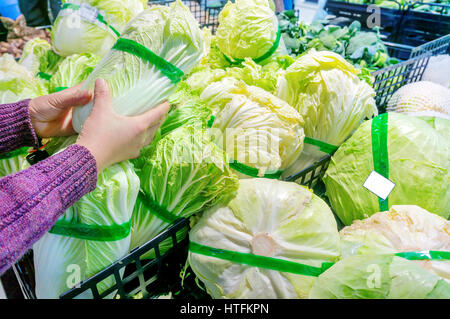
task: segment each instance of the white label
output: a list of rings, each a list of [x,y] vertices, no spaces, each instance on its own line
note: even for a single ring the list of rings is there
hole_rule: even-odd
[[[99,10],[94,7],[90,6],[89,4],[83,3],[80,5],[80,9],[79,13],[81,17],[87,21],[94,23],[96,22],[99,12]]]
[[[363,186],[364,187],[377,196],[384,200],[387,198],[392,191],[395,186],[395,183],[394,183],[380,174],[374,171],[372,171],[364,183]]]

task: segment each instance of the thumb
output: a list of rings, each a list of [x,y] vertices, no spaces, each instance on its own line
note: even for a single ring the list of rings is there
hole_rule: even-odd
[[[148,128],[157,125],[159,126],[161,124],[170,108],[170,104],[168,102],[164,102],[164,103],[154,108],[153,108],[146,112],[138,116],[137,115],[137,120],[143,122],[143,125]]]
[[[111,107],[111,102],[110,91],[107,82],[103,79],[100,78],[96,80],[95,84],[94,95],[93,112],[98,109],[112,108]]]
[[[59,92],[48,95],[48,103],[52,106],[61,110],[72,107],[84,105],[90,102],[92,98],[92,93],[87,90],[81,90],[81,84],[78,85]]]

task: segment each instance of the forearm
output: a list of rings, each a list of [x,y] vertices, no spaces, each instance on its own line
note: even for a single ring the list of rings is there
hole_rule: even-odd
[[[16,103],[6,104],[0,105],[0,154],[2,153],[9,152],[21,147],[30,146],[37,146],[38,140],[30,119],[28,108],[29,100],[24,100]]]
[[[95,189],[97,180],[97,169],[95,159],[87,149],[78,145],[71,145],[65,150],[25,170],[10,176],[0,179],[0,274],[6,270],[26,252],[38,239],[48,231],[62,214],[85,194]]]

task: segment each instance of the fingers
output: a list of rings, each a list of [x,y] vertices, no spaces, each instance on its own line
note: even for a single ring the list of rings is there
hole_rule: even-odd
[[[110,91],[108,85],[105,80],[101,79],[97,79],[95,83],[94,98],[94,106],[93,110],[94,112],[97,108],[101,109],[104,109],[111,108],[111,102]]]
[[[159,127],[159,126],[164,120],[165,116],[169,110],[170,106],[168,102],[164,102],[158,106],[136,117],[136,120],[142,123],[145,128],[156,127],[154,126]]]
[[[48,104],[56,108],[60,109],[64,109],[76,106],[80,106],[89,103],[92,98],[92,92],[85,90],[81,90],[81,84],[56,93],[51,94],[47,96],[48,100]]]

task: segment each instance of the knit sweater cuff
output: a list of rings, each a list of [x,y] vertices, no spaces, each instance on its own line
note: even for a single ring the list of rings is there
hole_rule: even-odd
[[[95,159],[88,149],[83,146],[73,144],[66,148],[63,152],[53,155],[51,161],[45,161],[38,163],[36,168],[48,176],[49,180],[51,180],[54,188],[59,190],[63,206],[69,207],[86,194],[92,191],[96,188],[97,180],[97,165]]]
[[[28,108],[29,103],[29,99],[14,103],[1,105],[2,109],[0,113],[0,153],[9,152],[21,147],[30,146],[38,147],[38,138],[32,126]]]

